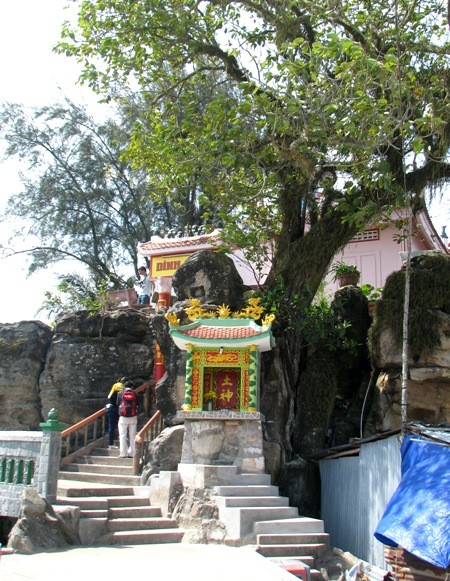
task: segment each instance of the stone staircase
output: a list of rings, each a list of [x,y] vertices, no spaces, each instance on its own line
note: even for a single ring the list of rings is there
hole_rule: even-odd
[[[329,535],[324,532],[324,524],[322,520],[299,516],[297,508],[289,507],[289,498],[280,496],[278,487],[271,485],[269,475],[261,473],[239,474],[234,466],[204,466],[200,478],[204,485],[214,491],[214,500],[218,507],[220,521],[226,525],[227,539],[242,544],[253,544],[257,552],[279,564],[306,564],[310,569],[311,578],[322,580],[322,574],[314,568],[315,559],[321,555],[328,547]],[[185,468],[179,464],[184,485],[193,485],[199,474],[192,476],[192,465]],[[197,473],[201,470],[198,466]]]
[[[170,543],[180,543],[185,532],[177,528],[176,520],[163,517],[160,508],[151,506],[148,487],[140,486],[140,477],[132,475],[133,458],[118,458],[118,451],[98,447],[88,456],[80,457],[77,461],[67,465],[59,472],[57,504],[78,506],[80,510],[80,536],[83,545],[149,544]]]
[[[290,563],[306,564],[310,569],[311,578],[322,580],[320,572],[314,569],[315,559],[328,548],[328,535],[324,533],[324,525],[322,520],[299,516],[297,508],[289,507],[289,498],[280,496],[278,487],[271,485],[269,475],[261,473],[238,473],[236,466],[216,466],[179,464],[179,473],[184,486],[213,489],[214,500],[218,507],[220,520],[226,527],[228,540],[241,544],[253,545],[258,553],[279,564]],[[80,535],[84,545],[144,544],[159,543],[180,543],[185,532],[177,528],[176,520],[162,516],[161,509],[150,505],[150,489],[139,485],[140,477],[131,475],[133,459],[118,457],[118,450],[96,448],[91,455],[82,457],[60,470],[59,476],[57,504],[80,506]]]

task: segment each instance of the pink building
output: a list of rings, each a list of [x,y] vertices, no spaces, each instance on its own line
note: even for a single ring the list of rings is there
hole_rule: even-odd
[[[341,261],[347,264],[356,266],[361,273],[360,284],[370,284],[376,288],[383,287],[388,275],[401,268],[407,250],[406,229],[401,227],[396,227],[393,220],[385,224],[369,225],[364,231],[359,233],[346,245],[342,251],[335,256],[333,263]],[[437,233],[430,219],[427,210],[419,212],[413,219],[412,254],[418,254],[428,251],[436,251],[448,253],[449,249]],[[333,293],[338,289],[338,283],[333,281],[333,277],[330,273],[326,278],[326,294]],[[397,215],[399,225],[405,223],[404,215],[400,211]]]
[[[357,234],[335,257],[331,264],[342,261],[350,265],[355,265],[361,273],[360,284],[370,284],[376,288],[383,287],[388,275],[402,266],[402,257],[406,252],[406,230],[402,226],[405,222],[405,216],[398,212],[396,219],[367,226],[365,230]],[[158,287],[170,285],[172,274],[190,255],[199,250],[214,249],[220,242],[220,231],[216,230],[210,234],[202,234],[177,238],[162,238],[154,235],[150,241],[138,244],[138,254],[150,260],[150,275]],[[428,212],[423,210],[413,218],[412,252],[417,254],[429,251],[437,251],[448,253],[449,249],[437,233],[430,219]],[[255,287],[263,282],[270,265],[258,280],[258,275],[244,257],[242,251],[236,248],[230,256],[235,263],[245,285]],[[332,294],[337,290],[338,284],[331,273],[326,276],[325,294]]]

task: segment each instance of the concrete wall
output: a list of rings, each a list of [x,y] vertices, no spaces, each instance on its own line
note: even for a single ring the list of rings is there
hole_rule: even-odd
[[[18,517],[20,510],[20,495],[25,486],[36,486],[41,462],[40,455],[43,432],[6,432],[2,431],[0,435],[0,516]],[[30,469],[33,474],[31,481],[27,484],[27,475]]]

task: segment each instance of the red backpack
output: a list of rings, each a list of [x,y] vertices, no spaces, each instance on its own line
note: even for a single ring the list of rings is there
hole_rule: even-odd
[[[135,393],[131,388],[127,388],[123,393],[118,412],[120,416],[129,417],[133,417],[137,415],[137,397]]]

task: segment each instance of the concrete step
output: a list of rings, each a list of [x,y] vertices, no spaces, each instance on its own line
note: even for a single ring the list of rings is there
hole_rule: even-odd
[[[314,568],[314,558],[305,556],[298,559],[294,557],[287,558],[285,557],[278,557],[270,558],[270,561],[280,566],[285,566],[284,569],[289,571],[288,566],[292,564],[296,564],[303,565],[309,567],[309,572],[311,581],[325,581],[320,571]],[[298,576],[294,573],[292,573],[293,577]]]
[[[57,489],[58,499],[64,498],[99,497],[126,496],[133,496],[135,488],[132,486],[110,485],[109,486],[101,483],[91,482],[85,482],[66,479],[60,477],[58,481],[58,487]]]
[[[240,485],[238,486],[247,485],[271,485],[271,478],[269,474],[261,473],[241,473],[236,475],[232,482],[229,483],[232,485]]]
[[[106,473],[110,475],[123,475],[128,476],[132,475],[132,470],[130,466],[126,466],[107,464],[76,463],[70,463],[64,467],[64,472],[81,472],[93,474],[104,474]]]
[[[323,520],[306,517],[298,517],[279,520],[262,520],[256,523],[255,522],[254,531],[256,535],[265,533],[272,534],[279,534],[284,533],[291,534],[324,533],[324,525]]]
[[[160,529],[171,529],[177,527],[177,522],[173,519],[161,517],[147,518],[126,518],[108,519],[107,524],[107,530],[112,532],[119,531],[138,531]]]
[[[271,485],[271,480],[270,475],[262,473],[238,473],[237,466],[227,465],[190,464],[182,462],[178,464],[178,471],[185,487],[202,488],[213,488],[217,486],[240,485]]]
[[[133,465],[133,458],[120,458],[118,455],[118,451],[115,451],[115,455],[111,455],[105,456],[100,455],[96,456],[90,455],[78,458],[76,462],[81,465],[96,465],[119,466],[123,467],[127,466],[130,471]]]
[[[121,507],[141,507],[150,506],[150,500],[148,496],[140,496],[138,493],[142,491],[138,488],[139,489],[134,489],[134,496],[114,496],[108,497],[108,504],[110,508]]]
[[[118,457],[119,453],[119,449],[118,448],[114,449],[104,448],[94,448],[91,453],[90,456],[95,457],[99,456],[100,457]]]
[[[278,487],[273,485],[246,485],[240,486],[234,485],[236,486],[217,486],[213,488],[218,496],[240,496],[255,496],[259,497],[264,496],[277,496],[279,491]]]
[[[128,506],[113,508],[109,508],[108,513],[108,518],[112,519],[121,518],[149,518],[162,517],[161,508],[156,506],[149,506]]]
[[[74,481],[81,481],[89,483],[93,482],[98,484],[100,483],[104,484],[127,486],[139,486],[140,482],[140,477],[131,475],[127,476],[123,475],[118,475],[103,473],[77,472],[68,471],[64,470],[60,470],[59,475],[59,479],[68,479]]]
[[[108,511],[108,502],[106,498],[102,497],[85,497],[58,497],[55,504],[58,505],[73,505],[77,506],[82,510],[101,510]]]
[[[314,566],[315,562],[315,561],[314,557],[304,555],[306,556],[298,557],[299,558],[293,557],[289,557],[288,559],[285,557],[270,557],[270,561],[275,562],[273,563],[280,564],[284,562],[282,561],[287,561],[292,562],[292,561],[306,564],[307,565],[312,568]]]
[[[217,496],[213,498],[219,507],[266,507],[289,506],[289,500],[287,497],[273,496],[241,496],[243,497],[235,496]]]
[[[100,518],[106,520],[108,517],[108,510],[96,509],[81,509],[80,512],[80,518],[93,518],[97,519]]]
[[[258,545],[267,545],[298,544],[312,544],[319,543],[328,545],[329,541],[329,534],[323,533],[295,534],[282,533],[280,534],[258,534],[256,540]]]
[[[259,521],[266,521],[282,519],[291,519],[298,515],[298,509],[293,507],[219,507],[220,520],[225,524],[228,535],[233,539],[238,539],[253,534],[255,523]]]
[[[288,557],[295,556],[303,558],[305,556],[317,557],[327,549],[327,544],[315,543],[313,544],[295,544],[289,545],[285,544],[281,545],[259,545],[257,549],[258,553],[266,557]]]
[[[155,529],[157,530],[137,531],[117,531],[108,533],[99,539],[99,545],[119,545],[142,544],[180,543],[184,535],[184,531],[179,529]]]

